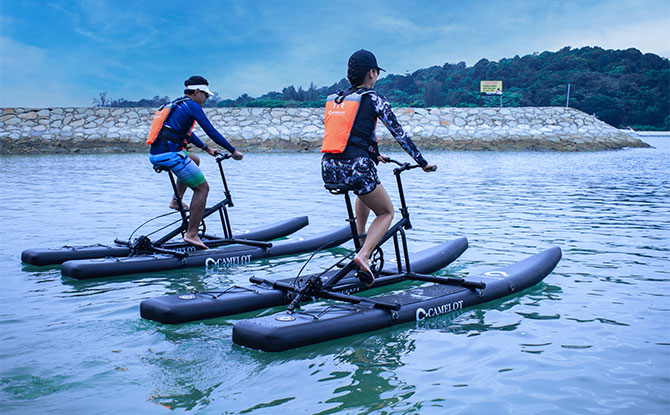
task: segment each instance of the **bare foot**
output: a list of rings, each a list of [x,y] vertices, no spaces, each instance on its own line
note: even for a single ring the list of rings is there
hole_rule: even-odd
[[[360,267],[360,271],[357,275],[361,281],[365,283],[368,287],[372,285],[375,279],[374,275],[369,266],[368,263],[357,255],[354,258],[354,262]]]
[[[185,234],[183,238],[185,242],[206,250],[209,249],[200,239],[197,235],[194,237],[189,236]]]

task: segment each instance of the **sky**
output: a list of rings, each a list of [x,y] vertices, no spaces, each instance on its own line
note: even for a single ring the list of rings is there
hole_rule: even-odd
[[[493,61],[544,51],[556,51],[564,47],[598,46],[607,49],[636,49],[670,58],[670,0],[555,0],[409,1],[387,0],[344,1],[262,0],[181,1],[115,0],[0,0],[0,107],[43,107],[88,106],[103,92],[113,99],[135,100],[157,96],[177,97],[182,94],[184,80],[193,75],[203,75],[210,81],[210,89],[224,98],[234,99],[244,93],[256,97],[291,85],[308,89],[311,82],[318,87],[331,85],[345,77],[348,57],[359,48],[368,49],[376,55],[379,65],[391,74],[404,74],[435,65],[463,62],[470,66],[483,58]]]

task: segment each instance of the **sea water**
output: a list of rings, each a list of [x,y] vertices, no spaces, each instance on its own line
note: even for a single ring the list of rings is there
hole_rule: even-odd
[[[15,414],[89,414],[166,413],[239,414],[662,414],[670,412],[670,138],[645,138],[655,148],[583,153],[529,152],[424,152],[427,159],[440,167],[434,174],[415,170],[402,174],[414,228],[407,232],[411,252],[461,236],[468,236],[470,249],[438,275],[462,277],[504,266],[555,245],[562,247],[564,259],[542,283],[506,298],[439,317],[279,353],[265,353],[232,344],[232,326],[236,321],[278,311],[282,308],[177,325],[165,325],[139,318],[139,302],[151,297],[244,284],[250,275],[273,279],[294,276],[310,256],[306,254],[224,267],[196,268],[109,279],[79,281],[62,277],[59,268],[22,266],[19,253],[28,248],[110,243],[116,238],[126,239],[146,220],[167,212],[171,189],[166,174],[154,174],[145,154],[0,156],[2,238],[0,242],[0,412]],[[288,238],[299,238],[345,225],[346,210],[341,196],[332,196],[321,187],[319,154],[278,153],[272,154],[246,153],[244,160],[223,162],[235,206],[229,210],[233,228],[240,231],[296,216],[309,215],[310,225]],[[353,248],[349,245],[316,254],[303,272],[317,272]],[[202,166],[211,185],[210,203],[223,198],[215,160],[203,155]],[[380,176],[397,208],[398,200],[391,166],[379,165]],[[377,294],[418,284],[405,283],[371,292]],[[390,153],[395,159],[410,160],[404,153]],[[207,231],[220,233],[214,220]]]

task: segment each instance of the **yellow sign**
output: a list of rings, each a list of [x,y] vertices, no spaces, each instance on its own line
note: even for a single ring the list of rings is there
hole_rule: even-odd
[[[502,81],[480,81],[480,93],[487,95],[502,95]]]

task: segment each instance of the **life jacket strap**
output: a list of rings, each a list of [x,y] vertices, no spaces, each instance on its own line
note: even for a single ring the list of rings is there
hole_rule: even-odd
[[[160,139],[163,134],[164,129],[169,128],[166,124],[169,120],[173,112],[177,105],[191,98],[183,97],[172,102],[164,104],[156,112],[153,118],[150,130],[146,143],[147,145],[151,145],[155,140]],[[183,135],[173,129],[170,129],[179,136]],[[188,136],[192,132],[193,126],[187,135]],[[186,136],[183,140],[187,140]]]
[[[362,132],[354,131],[355,122],[358,116],[361,101],[364,95],[374,91],[357,89],[350,91],[338,91],[327,98],[325,109],[324,125],[325,129],[321,152],[326,153],[342,153],[345,149],[352,135],[358,136],[372,145],[374,140],[367,137]]]

